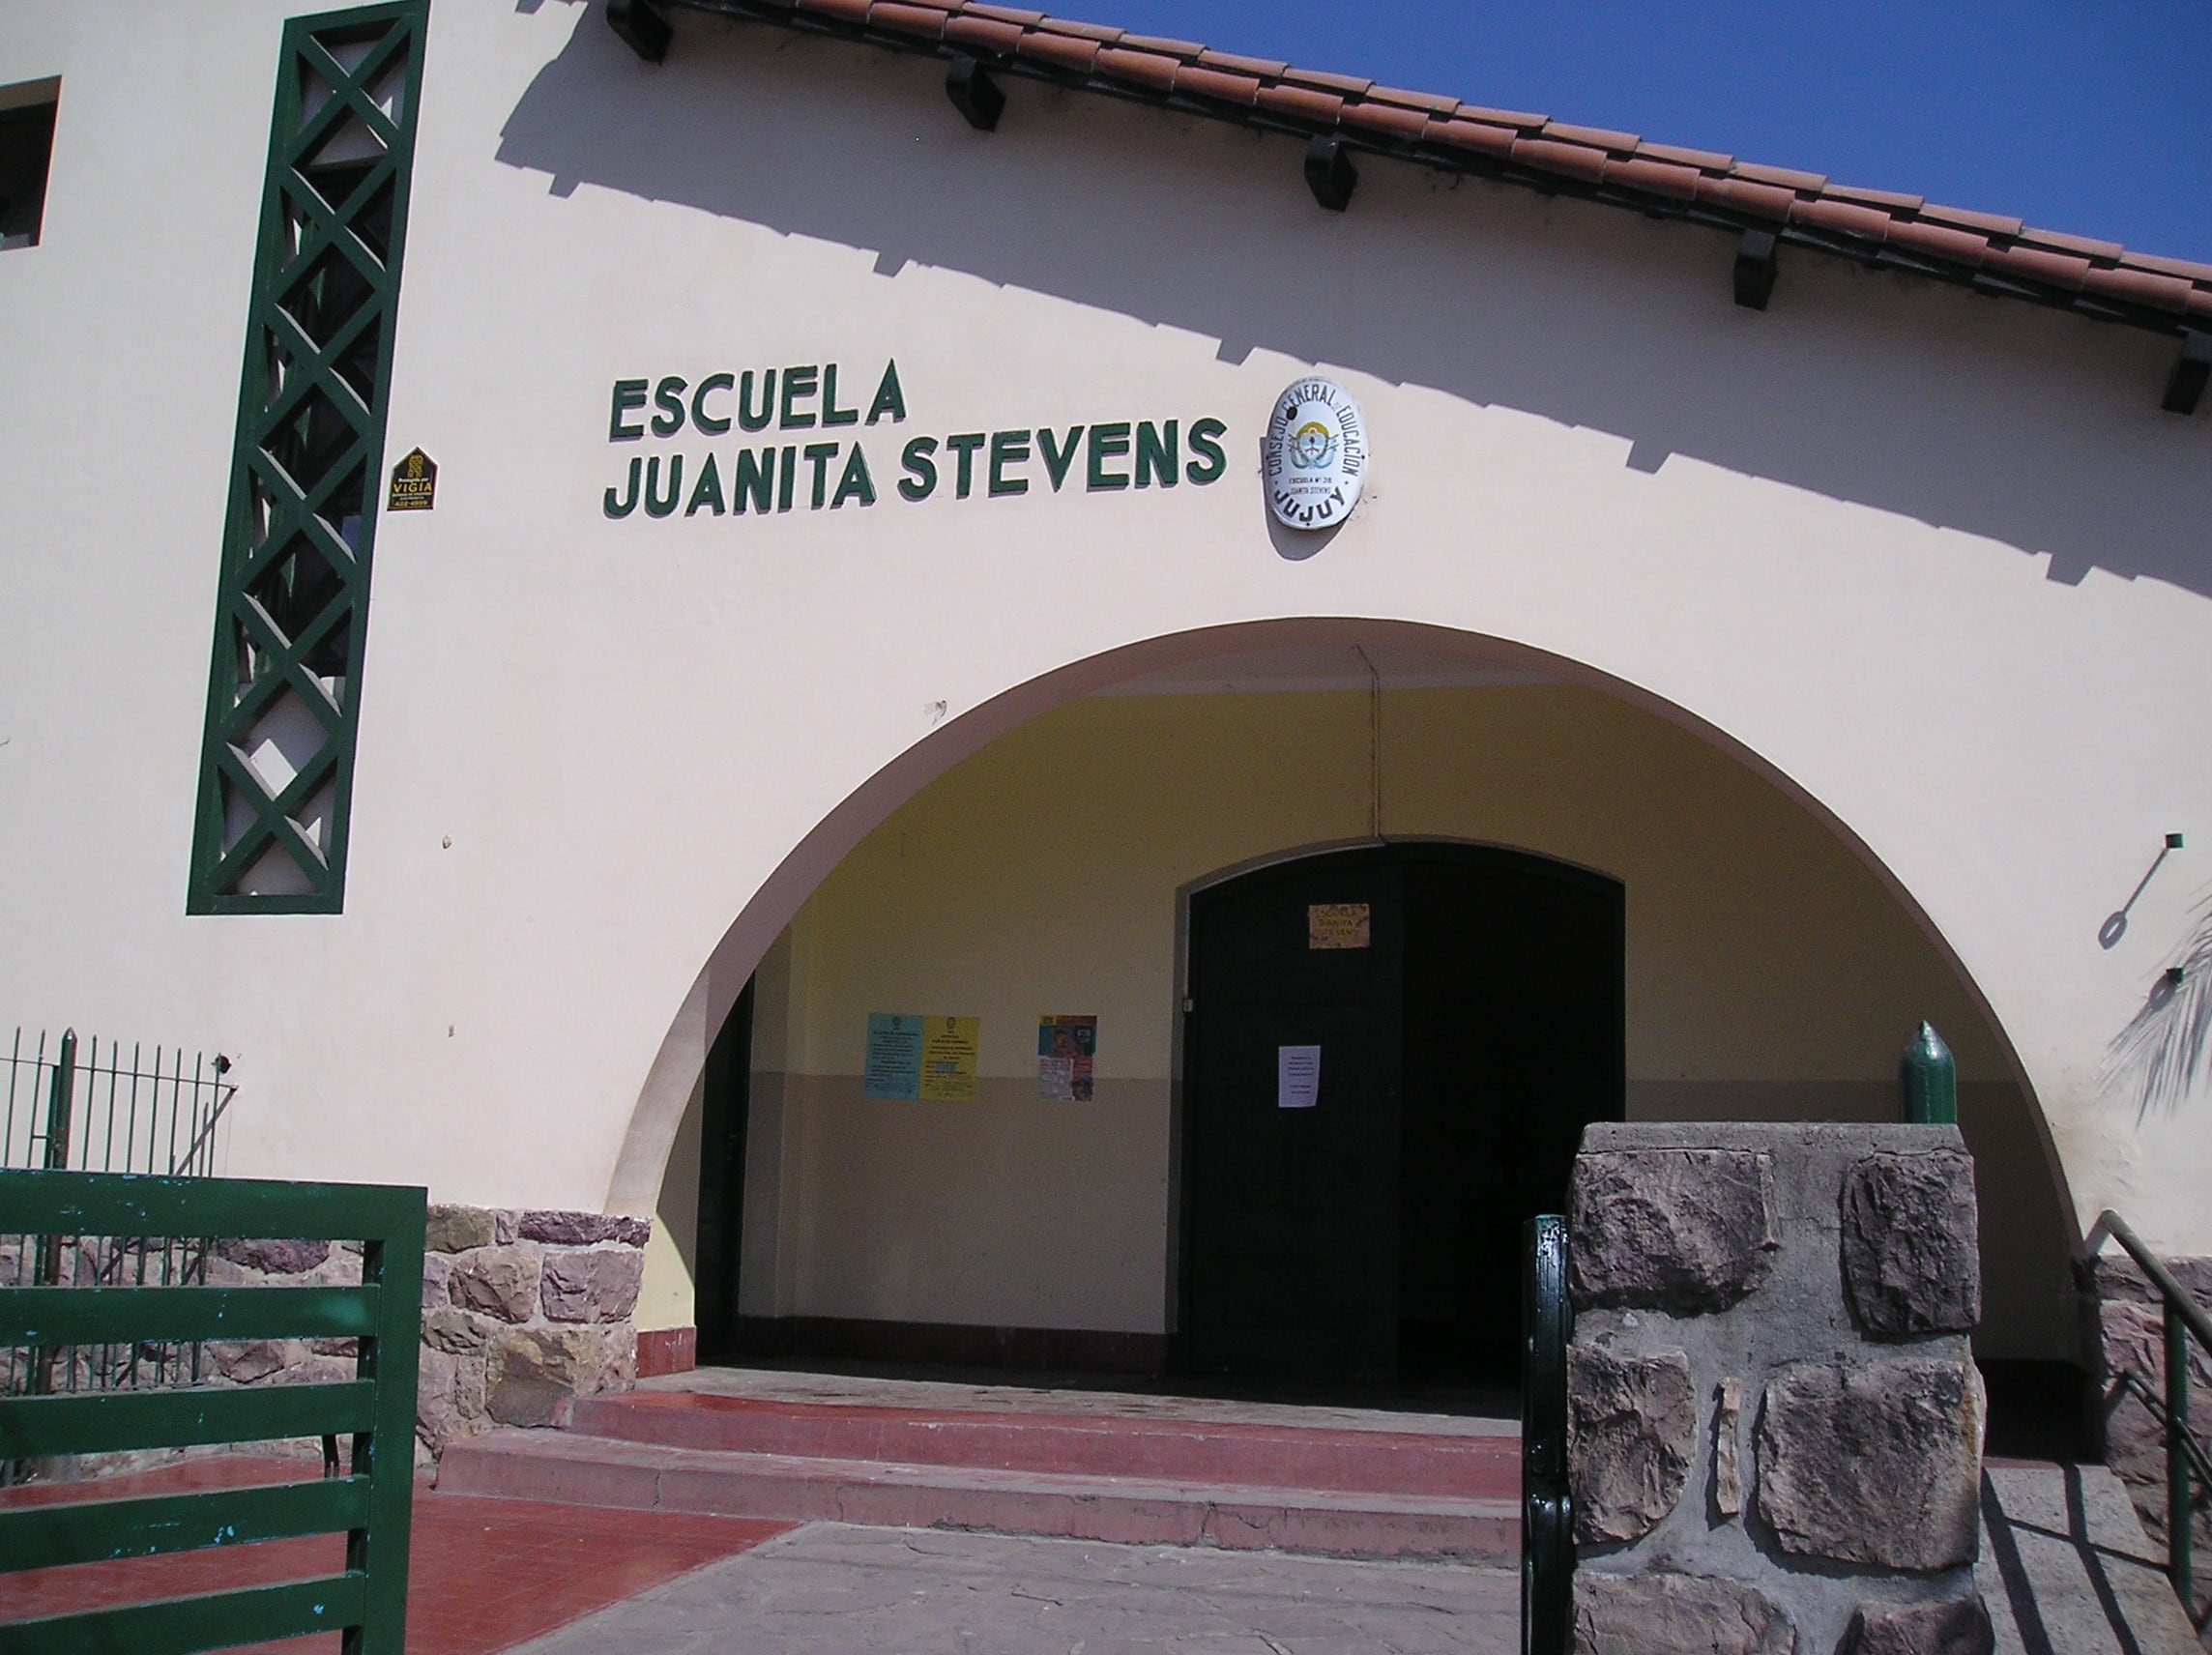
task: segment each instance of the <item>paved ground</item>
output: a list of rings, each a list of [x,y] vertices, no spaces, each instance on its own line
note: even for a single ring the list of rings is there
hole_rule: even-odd
[[[604,1610],[514,1650],[513,1655],[721,1655],[740,1648],[749,1655],[1509,1655],[1518,1642],[1518,1575],[1511,1570],[1421,1563],[1364,1563],[1302,1556],[825,1524],[807,1525]]]

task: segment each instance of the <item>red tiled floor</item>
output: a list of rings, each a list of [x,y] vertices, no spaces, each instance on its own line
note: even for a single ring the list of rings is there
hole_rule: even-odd
[[[491,1655],[713,1560],[742,1552],[793,1525],[758,1520],[595,1508],[443,1495],[419,1484],[414,1504],[406,1655]],[[0,1621],[321,1575],[343,1568],[343,1537],[331,1535],[0,1576]],[[36,1504],[298,1479],[318,1469],[309,1462],[230,1457],[193,1461],[141,1475],[0,1491],[0,1503]],[[337,1634],[252,1646],[268,1655],[336,1655]]]

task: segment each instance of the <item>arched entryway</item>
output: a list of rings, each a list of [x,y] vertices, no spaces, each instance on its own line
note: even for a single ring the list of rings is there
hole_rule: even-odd
[[[1557,860],[1495,847],[1418,841],[1367,846],[1285,860],[1208,886],[1190,896],[1180,1091],[1180,1310],[1175,1353],[1184,1371],[1270,1381],[1360,1380],[1417,1385],[1510,1381],[1517,1354],[1519,1234],[1527,1217],[1559,1209],[1581,1128],[1624,1116],[1624,892],[1619,881]]]

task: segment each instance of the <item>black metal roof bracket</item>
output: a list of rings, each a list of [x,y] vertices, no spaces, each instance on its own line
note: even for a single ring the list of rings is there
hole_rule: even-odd
[[[1767,308],[1778,272],[1777,236],[1771,231],[1747,229],[1741,235],[1733,267],[1733,298],[1737,305],[1762,311]]]
[[[664,60],[673,33],[671,21],[655,0],[608,0],[606,15],[609,27],[644,61],[656,64]]]
[[[946,81],[946,96],[972,127],[980,131],[994,131],[1005,105],[1005,94],[994,78],[975,58],[956,54],[949,61]]]
[[[2167,412],[2187,416],[2195,414],[2212,374],[2212,333],[2191,328],[2183,330],[2183,344],[2167,385],[2161,406]]]
[[[1338,138],[1318,133],[1310,139],[1303,163],[1304,177],[1317,202],[1327,211],[1341,212],[1346,210],[1357,181],[1357,174],[1347,149]]]

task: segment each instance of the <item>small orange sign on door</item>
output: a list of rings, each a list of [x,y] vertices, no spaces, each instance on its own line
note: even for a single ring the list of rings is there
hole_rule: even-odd
[[[1364,949],[1370,947],[1370,905],[1365,903],[1309,904],[1308,911],[1308,949]]]

